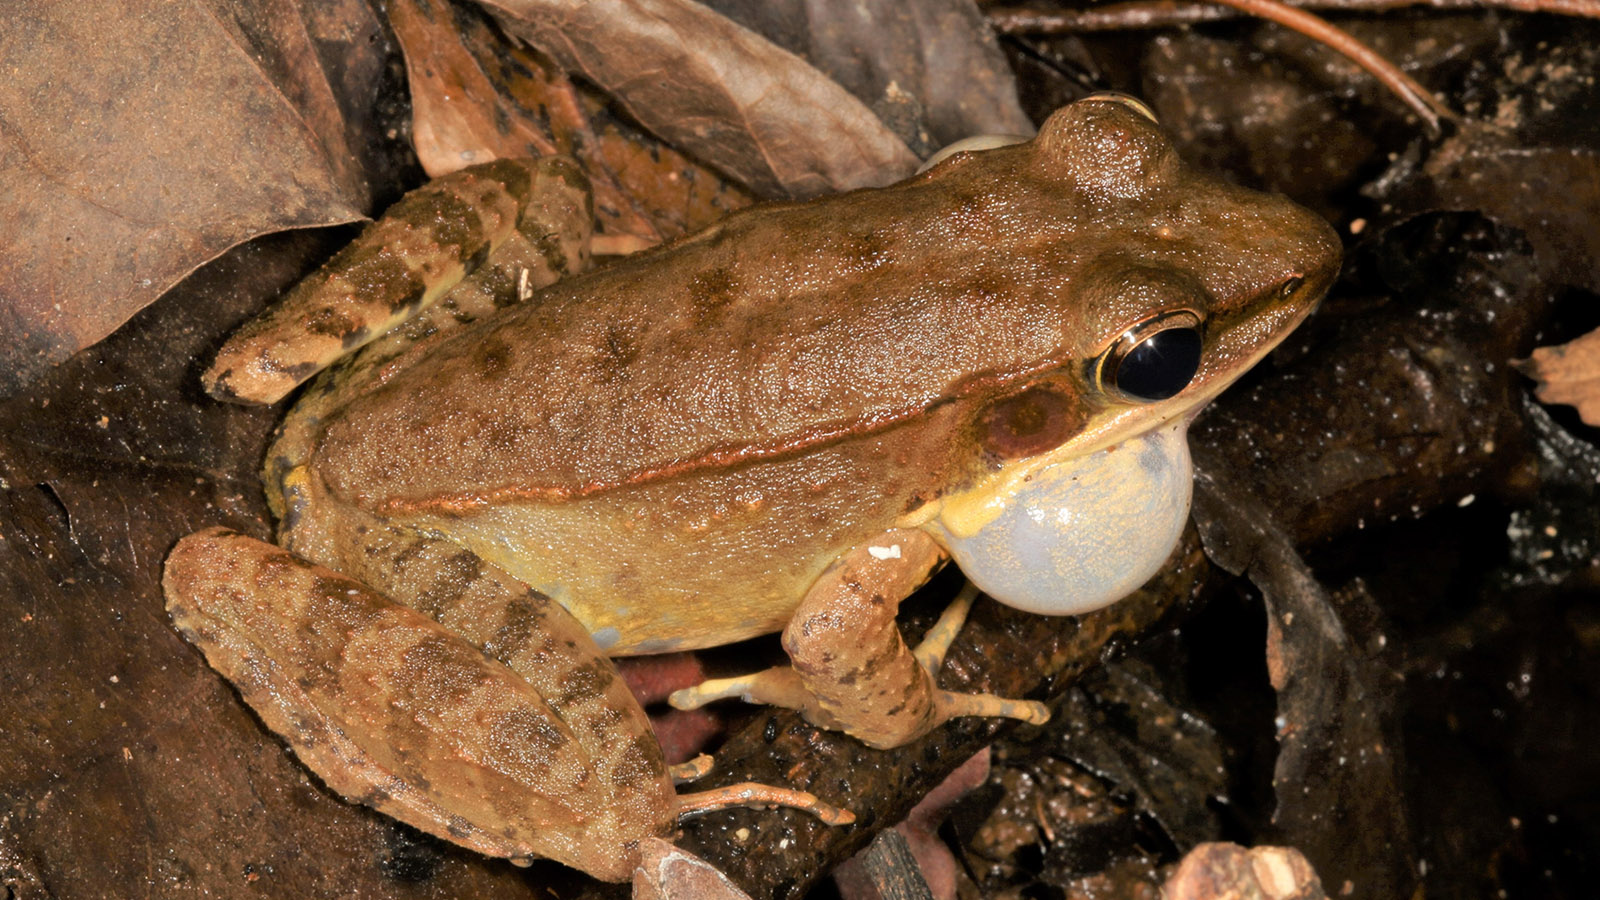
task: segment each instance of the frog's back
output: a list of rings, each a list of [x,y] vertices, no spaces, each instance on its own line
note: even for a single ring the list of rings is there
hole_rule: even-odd
[[[750,209],[690,238],[554,286],[523,305],[463,331],[349,406],[322,436],[314,463],[328,487],[351,502],[386,513],[459,513],[503,502],[550,503],[802,453],[842,440],[879,434],[971,393],[989,394],[1033,372],[1092,356],[1107,324],[1121,313],[1084,296],[1098,274],[1164,259],[1198,277],[1214,296],[1227,297],[1255,277],[1252,259],[1276,267],[1301,235],[1281,226],[1289,203],[1203,180],[1183,171],[1154,127],[1095,110],[1079,110],[1073,124],[1060,117],[1046,125],[1046,139],[956,160],[900,185],[811,203]],[[1110,135],[1122,157],[1090,171],[1077,158]]]
[[[852,204],[761,209],[660,253],[647,254],[561,285],[440,345],[418,364],[351,405],[321,441],[319,468],[339,493],[402,506],[471,507],[495,499],[559,500],[600,490],[794,452],[851,435],[880,431],[943,401],[974,373],[1010,371],[1034,362],[1059,346],[1063,326],[1017,299],[1007,261],[981,234],[1003,223],[942,223],[922,224],[907,238],[869,222],[832,219]],[[927,255],[931,242],[945,245],[937,261]]]

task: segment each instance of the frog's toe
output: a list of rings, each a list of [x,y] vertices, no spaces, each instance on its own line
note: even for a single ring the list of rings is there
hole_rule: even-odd
[[[796,709],[804,709],[811,705],[813,698],[800,682],[793,669],[789,667],[777,667],[760,672],[731,678],[708,679],[698,685],[673,692],[668,699],[669,705],[681,710],[696,709],[715,701],[724,699],[741,698],[747,702]]]
[[[1052,717],[1046,704],[1036,701],[1005,698],[989,694],[974,694],[939,691],[935,697],[941,722],[951,718],[972,716],[1010,718],[1038,725],[1046,723]]]

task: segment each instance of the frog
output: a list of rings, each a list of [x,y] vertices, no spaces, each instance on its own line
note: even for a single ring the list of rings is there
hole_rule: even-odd
[[[163,586],[172,621],[310,769],[338,794],[469,849],[521,863],[545,856],[611,882],[629,879],[644,840],[671,835],[680,817],[734,804],[792,805],[840,823],[849,813],[824,799],[766,784],[681,794],[674,783],[695,773],[665,764],[644,711],[619,679],[613,658],[713,647],[777,632],[790,663],[681,690],[671,700],[684,709],[731,697],[796,709],[810,722],[882,748],[904,745],[958,715],[1046,720],[1040,701],[943,691],[936,682],[943,657],[978,594],[1041,615],[1077,615],[1115,602],[1161,569],[1187,521],[1193,477],[1185,434],[1197,413],[1312,313],[1340,269],[1340,242],[1323,219],[1283,197],[1235,186],[1185,166],[1148,107],[1124,95],[1093,95],[1055,111],[1032,139],[955,152],[898,183],[814,200],[760,204],[665,245],[590,268],[591,200],[571,160],[492,161],[422,187],[222,348],[204,380],[220,398],[273,404],[310,379],[270,447],[262,473],[278,529],[276,545],[218,526],[182,538],[167,558]],[[900,603],[952,561],[970,583],[915,647],[895,622]]]

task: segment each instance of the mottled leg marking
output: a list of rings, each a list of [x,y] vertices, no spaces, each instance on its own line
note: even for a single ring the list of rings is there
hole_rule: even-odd
[[[606,803],[652,809],[662,795],[660,786],[671,782],[647,715],[583,624],[559,604],[457,544],[373,523],[359,541],[337,554],[337,568],[439,623],[524,679],[538,695],[546,699],[578,737],[591,772],[612,793]]]
[[[843,731],[874,747],[896,747],[915,739],[953,717],[971,715],[1011,717],[1037,723],[1049,718],[1042,704],[978,694],[963,694],[937,689],[934,677],[977,592],[973,590],[958,597],[915,652],[906,646],[895,621],[899,602],[922,584],[943,559],[943,551],[923,532],[896,530],[848,554],[826,572],[808,592],[783,634],[784,644],[793,664],[738,678],[712,680],[673,695],[669,701],[678,708],[693,708],[714,700],[733,697],[796,709],[817,726]]]
[[[268,726],[287,740],[302,761],[336,791],[424,830],[482,853],[522,860],[538,855],[581,866],[598,877],[621,881],[631,874],[630,858],[641,839],[669,831],[678,805],[656,754],[657,765],[597,765],[592,750],[629,756],[628,748],[655,744],[649,734],[591,733],[598,717],[573,721],[526,680],[429,618],[331,570],[316,566],[272,545],[222,529],[210,529],[182,539],[168,559],[164,580],[168,609],[180,631],[204,652],[209,663],[235,685]],[[569,671],[554,677],[579,700],[600,687],[597,677]]]
[[[294,287],[278,304],[231,336],[202,380],[215,397],[253,403],[273,403],[337,359],[365,345],[434,304],[466,276],[503,251],[525,262],[565,274],[586,259],[591,215],[588,184],[574,162],[563,157],[538,160],[499,160],[447,175],[407,194],[323,267]],[[500,280],[515,280],[515,264],[498,270]],[[501,294],[515,295],[518,287],[512,283]],[[568,237],[581,238],[580,245],[568,247]]]

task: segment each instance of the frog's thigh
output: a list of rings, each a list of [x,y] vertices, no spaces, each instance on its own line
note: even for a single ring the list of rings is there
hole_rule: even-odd
[[[585,734],[523,679],[432,620],[332,571],[319,567],[271,545],[220,528],[185,537],[168,558],[164,580],[169,610],[179,628],[239,690],[268,726],[288,740],[302,761],[340,794],[478,852],[521,860],[534,855],[554,858],[613,881],[627,878],[635,842],[664,832],[672,825],[672,789],[666,780],[618,785],[615,772],[598,772],[587,751],[597,735]]]
[[[362,535],[360,545],[340,554],[339,570],[432,618],[523,677],[542,696],[556,706],[565,722],[581,735],[600,735],[587,750],[597,771],[605,778],[624,782],[668,777],[648,717],[617,671],[581,622],[559,604],[458,544],[375,523]]]

